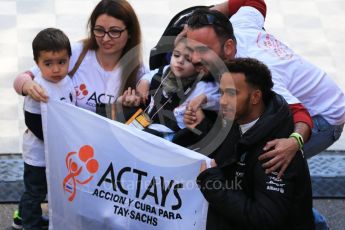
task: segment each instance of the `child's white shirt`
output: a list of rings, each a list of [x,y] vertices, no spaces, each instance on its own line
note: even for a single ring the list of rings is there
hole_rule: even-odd
[[[49,98],[48,100],[60,100],[75,105],[76,101],[76,95],[74,87],[71,79],[68,75],[58,83],[53,83],[46,80],[42,77],[41,73],[35,75],[34,81],[41,85],[46,91]],[[27,128],[23,136],[23,156],[24,162],[30,165],[38,167],[45,167],[44,142],[38,138]],[[24,100],[24,110],[31,113],[36,114],[41,114],[40,102],[36,101],[29,96],[26,96]]]

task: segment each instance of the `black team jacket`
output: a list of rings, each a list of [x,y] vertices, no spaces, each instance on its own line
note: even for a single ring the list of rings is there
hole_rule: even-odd
[[[204,196],[209,203],[207,230],[228,229],[258,229],[262,230],[267,229],[291,229],[314,229],[314,221],[312,211],[312,197],[310,176],[306,161],[301,152],[297,153],[281,179],[277,179],[277,173],[265,174],[265,170],[258,158],[263,153],[263,147],[268,141],[278,138],[286,138],[292,133],[294,126],[291,113],[285,100],[277,94],[266,107],[265,111],[253,127],[241,136],[239,126],[234,123],[227,137],[220,147],[210,156],[216,160],[218,167],[207,169],[198,176],[197,181]]]

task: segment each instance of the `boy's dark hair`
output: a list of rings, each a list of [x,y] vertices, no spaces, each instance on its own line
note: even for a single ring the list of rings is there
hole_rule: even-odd
[[[256,59],[250,58],[236,58],[227,62],[226,65],[230,73],[243,73],[245,76],[245,81],[251,86],[259,89],[262,93],[262,97],[265,104],[267,105],[272,98],[274,94],[272,90],[273,85],[271,73],[267,66],[261,62]]]
[[[216,34],[221,40],[221,42],[223,42],[229,39],[231,39],[236,42],[236,38],[235,37],[233,28],[231,23],[227,17],[223,14],[218,11],[214,10],[211,10],[203,8],[204,9],[199,9],[194,11],[192,15],[190,17],[187,23],[188,27],[192,29],[199,29],[208,26],[212,26]]]
[[[39,32],[34,39],[32,43],[32,45],[34,60],[37,62],[39,58],[41,50],[42,51],[50,51],[57,52],[66,49],[70,58],[71,54],[71,47],[70,42],[68,38],[61,30],[54,28],[48,28]]]

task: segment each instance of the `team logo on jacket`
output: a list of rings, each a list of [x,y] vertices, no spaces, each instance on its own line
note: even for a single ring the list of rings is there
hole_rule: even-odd
[[[69,194],[68,200],[73,201],[76,195],[77,190],[77,186],[82,186],[87,184],[93,179],[93,175],[98,171],[99,167],[99,163],[94,157],[94,149],[89,145],[85,145],[80,148],[78,153],[73,151],[68,153],[66,157],[66,166],[68,171],[68,175],[64,178],[63,183],[63,190]]]
[[[285,188],[284,190],[285,182],[284,184],[281,178],[278,178],[278,174],[277,172],[273,172],[268,176],[269,180],[267,181],[266,182],[266,189],[270,191],[276,192],[284,194],[285,192]]]

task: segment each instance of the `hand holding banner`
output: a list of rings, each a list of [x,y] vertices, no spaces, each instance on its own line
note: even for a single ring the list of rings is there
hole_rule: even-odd
[[[47,165],[48,193],[50,219],[50,229],[168,229],[205,229],[207,210],[208,205],[199,190],[195,181],[199,171],[201,162],[209,159],[202,155],[171,143],[163,139],[117,122],[106,119],[88,111],[59,102],[51,100],[48,104],[42,104],[42,111]]]

